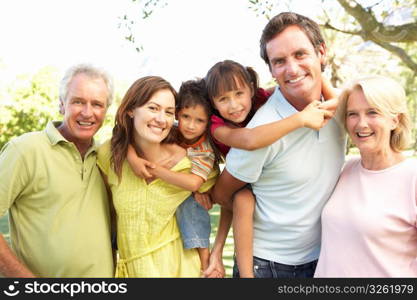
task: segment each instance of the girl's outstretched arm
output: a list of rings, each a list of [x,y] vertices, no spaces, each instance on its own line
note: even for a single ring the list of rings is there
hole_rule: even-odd
[[[320,104],[319,108],[327,111],[330,113],[325,117],[325,121],[323,125],[323,126],[335,115],[338,105],[339,101],[338,100],[338,95],[337,91],[333,87],[328,79],[322,76],[322,94],[325,100],[325,101]]]
[[[231,147],[246,150],[254,150],[265,147],[274,143],[282,137],[295,130],[300,128],[305,127],[317,130],[323,126],[324,118],[331,113],[326,110],[322,109],[317,106],[321,103],[318,101],[313,101],[302,110],[284,119],[262,125],[252,128],[240,128],[225,126],[217,127],[213,133],[214,138],[220,142]]]
[[[322,86],[322,94],[325,100],[327,100],[335,98],[338,96],[335,90],[328,79],[323,76],[321,78],[323,79],[321,80]]]

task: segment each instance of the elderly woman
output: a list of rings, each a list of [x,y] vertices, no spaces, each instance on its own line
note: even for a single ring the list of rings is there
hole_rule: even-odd
[[[400,85],[388,78],[374,76],[356,80],[341,93],[339,108],[346,129],[352,141],[360,150],[360,157],[347,162],[341,174],[337,185],[322,214],[322,246],[315,277],[417,277],[417,160],[405,157],[401,151],[405,150],[409,142],[410,126],[405,93]]]
[[[180,237],[178,226],[174,215],[178,206],[189,196],[191,192],[159,179],[146,180],[137,178],[128,163],[126,158],[129,144],[133,146],[140,155],[149,161],[176,172],[189,173],[192,165],[184,149],[176,144],[172,130],[175,114],[175,102],[176,92],[169,83],[160,77],[148,76],[139,79],[129,88],[118,109],[112,138],[99,149],[98,158],[98,164],[103,173],[110,188],[117,217],[117,241],[119,253],[116,277],[200,277],[200,260],[196,249],[184,249]],[[203,191],[213,185],[213,181],[208,180],[202,187]]]

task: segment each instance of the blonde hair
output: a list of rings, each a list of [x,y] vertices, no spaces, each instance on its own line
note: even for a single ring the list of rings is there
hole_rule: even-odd
[[[347,102],[350,95],[356,90],[361,90],[370,106],[374,108],[385,116],[393,118],[397,116],[399,121],[396,128],[391,131],[390,144],[393,151],[400,152],[404,150],[409,146],[411,135],[411,122],[408,112],[406,96],[405,92],[401,85],[395,81],[389,78],[381,76],[370,76],[355,80],[348,84],[342,91],[339,97],[338,113],[340,115],[346,130],[346,118]]]

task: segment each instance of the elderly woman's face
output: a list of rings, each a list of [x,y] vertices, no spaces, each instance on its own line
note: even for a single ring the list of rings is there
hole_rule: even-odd
[[[362,154],[377,153],[391,151],[390,142],[391,131],[397,127],[398,119],[384,115],[373,107],[371,107],[367,101],[363,92],[359,89],[355,89],[350,95],[347,102],[346,119],[346,126],[349,134],[353,142],[358,148]]]
[[[134,136],[136,141],[140,141],[154,143],[159,143],[166,138],[172,128],[175,116],[175,100],[174,96],[170,90],[165,89],[156,92],[146,104],[133,110],[128,114],[133,118],[134,126]]]

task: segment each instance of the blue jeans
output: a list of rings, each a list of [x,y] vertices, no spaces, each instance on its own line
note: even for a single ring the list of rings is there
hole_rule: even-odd
[[[188,249],[193,248],[209,248],[209,240],[211,228],[210,217],[208,211],[201,206],[191,195],[177,208],[176,212],[176,216],[184,247],[184,248]]]
[[[253,257],[254,274],[255,278],[312,278],[314,274],[317,264],[317,260],[305,264],[299,265],[287,265],[263,259],[257,257]],[[237,266],[236,259],[235,260],[233,270],[233,278],[240,278]]]

